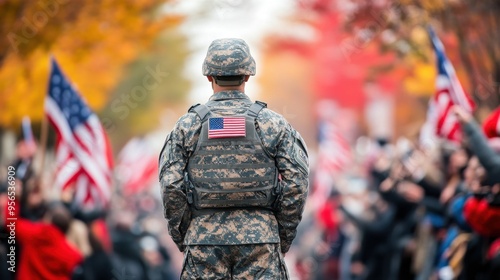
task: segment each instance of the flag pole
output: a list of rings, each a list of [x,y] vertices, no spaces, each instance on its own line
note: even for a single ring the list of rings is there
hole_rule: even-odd
[[[48,132],[48,119],[47,117],[44,113],[42,119],[41,123],[40,142],[40,149],[41,157],[40,155],[39,169],[40,175],[38,179],[38,182],[41,187],[41,182],[43,174],[44,174],[45,160],[46,150],[47,146]]]
[[[42,178],[44,173],[45,161],[45,157],[47,148],[48,130],[48,118],[46,114],[45,113],[45,108],[43,107],[42,109],[43,111],[41,123],[40,142],[40,150],[41,154],[40,158],[39,167],[40,176],[38,178],[38,184],[41,188],[42,186]],[[51,54],[51,57],[49,65],[49,77],[50,75],[50,71],[52,71],[52,60],[53,58]],[[46,189],[42,188],[43,193],[45,193]],[[45,98],[44,101],[43,106],[45,106]]]

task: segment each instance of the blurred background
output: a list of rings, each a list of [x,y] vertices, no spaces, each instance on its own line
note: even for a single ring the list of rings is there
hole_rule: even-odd
[[[449,199],[441,196],[454,174],[450,157],[463,151],[461,146],[423,133],[430,103],[436,94],[437,61],[427,30],[431,26],[443,43],[447,55],[465,92],[475,104],[474,116],[481,124],[500,103],[500,2],[495,0],[474,1],[470,0],[310,0],[296,1],[232,0],[174,1],[156,0],[126,1],[112,0],[71,2],[64,0],[20,1],[0,0],[0,179],[6,183],[9,165],[29,170],[17,176],[21,215],[33,221],[41,220],[46,202],[61,200],[71,207],[74,219],[81,223],[83,230],[75,229],[76,240],[83,237],[92,249],[80,249],[85,258],[102,251],[102,279],[178,279],[183,259],[168,235],[163,213],[157,174],[157,161],[164,140],[177,120],[193,104],[206,102],[213,91],[200,69],[209,44],[215,38],[238,37],[247,41],[257,64],[257,75],[247,83],[247,93],[252,99],[267,102],[269,108],[283,115],[303,136],[308,146],[311,166],[311,185],[303,220],[293,248],[286,258],[292,279],[438,279],[439,267],[439,247],[450,227],[428,223],[429,206],[421,202],[429,193],[409,187],[401,194],[411,206],[391,221],[397,224],[411,216],[413,223],[405,225],[396,239],[402,242],[385,253],[364,243],[367,229],[356,222],[359,217],[375,223],[394,202],[382,198],[375,171],[399,169],[392,162],[400,162],[411,154],[421,161],[416,166],[437,171],[432,181],[435,188],[434,197],[445,208]],[[67,79],[98,118],[110,143],[113,174],[109,206],[96,207],[75,203],[75,185],[59,188],[56,181],[60,166],[56,153],[58,143],[57,131],[47,119],[48,112],[44,104],[50,90],[51,58],[55,59]],[[394,278],[369,273],[376,264],[366,256],[366,247],[389,260],[398,261]],[[417,250],[419,241],[431,248],[423,253]],[[1,278],[14,276],[4,268]],[[6,203],[7,183],[1,203]],[[427,265],[426,259],[437,259]]]

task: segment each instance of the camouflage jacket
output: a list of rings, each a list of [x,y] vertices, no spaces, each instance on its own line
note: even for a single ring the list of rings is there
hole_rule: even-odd
[[[282,252],[287,252],[296,234],[296,228],[301,220],[308,189],[308,176],[309,170],[306,147],[302,138],[281,115],[265,108],[260,113],[256,120],[258,133],[264,146],[274,158],[280,174],[283,191],[283,196],[274,212],[260,209],[242,209],[222,211],[205,215],[192,216],[186,197],[183,180],[183,174],[189,159],[196,147],[201,127],[201,121],[195,113],[187,113],[178,120],[173,130],[167,137],[160,155],[159,170],[159,177],[161,186],[165,217],[168,222],[169,234],[182,252],[185,245],[224,245],[274,243],[280,243]],[[210,99],[211,103],[209,107],[212,112],[221,113],[226,115],[243,114],[252,102],[244,93],[237,91],[222,91],[214,94]]]

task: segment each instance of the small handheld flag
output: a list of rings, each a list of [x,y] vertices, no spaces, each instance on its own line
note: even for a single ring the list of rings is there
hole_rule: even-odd
[[[436,79],[436,93],[429,101],[429,109],[427,115],[427,120],[424,128],[431,132],[433,132],[435,136],[446,139],[453,142],[458,143],[461,138],[460,124],[456,118],[451,112],[451,108],[455,105],[462,107],[468,112],[472,112],[474,108],[474,104],[464,91],[453,66],[447,57],[442,43],[431,27],[428,30],[437,60],[437,65],[438,75]]]

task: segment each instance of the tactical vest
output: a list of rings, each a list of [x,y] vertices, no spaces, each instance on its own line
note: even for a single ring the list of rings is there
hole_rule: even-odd
[[[257,117],[260,111],[268,105],[258,101],[249,107],[244,115],[234,116],[217,116],[205,105],[196,105],[190,108],[190,112],[196,112],[202,121],[201,133],[195,150],[190,157],[185,174],[185,183],[188,202],[196,209],[261,208],[272,209],[275,202],[280,193],[278,181],[278,171],[276,167],[274,158],[268,153],[257,133],[255,123]],[[231,135],[231,130],[224,131],[223,123],[227,123],[234,119],[239,120],[237,136]]]

